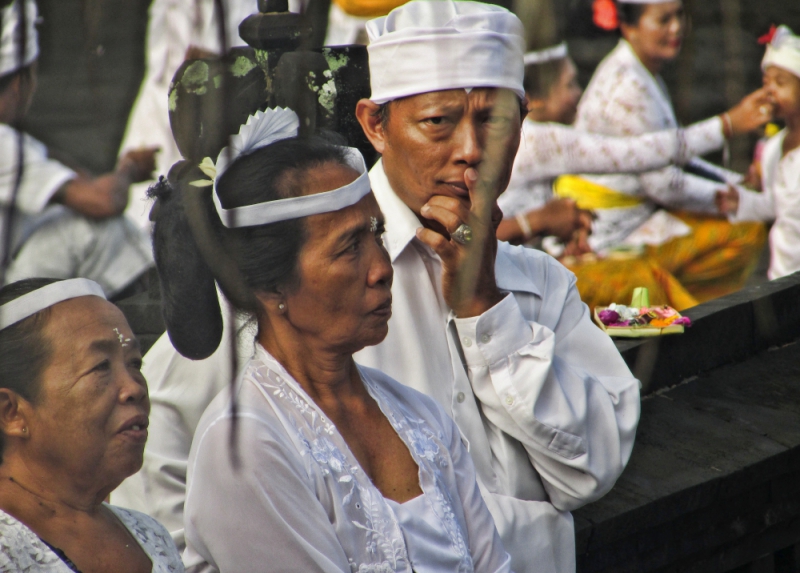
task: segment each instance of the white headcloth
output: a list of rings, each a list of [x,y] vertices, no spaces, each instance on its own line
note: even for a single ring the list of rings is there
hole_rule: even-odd
[[[568,54],[568,50],[566,42],[563,42],[559,44],[542,50],[529,52],[525,54],[523,59],[525,66],[544,63],[565,58]]]
[[[388,15],[367,22],[366,29],[370,42],[368,46],[372,101],[381,104],[398,98],[435,91],[461,88],[468,89],[482,87],[508,88],[524,98],[523,77],[524,29],[519,19],[505,8],[476,2],[445,0],[413,0],[391,11]]]
[[[2,29],[0,33],[0,76],[7,75],[33,63],[39,55],[38,36],[35,24],[38,16],[35,0],[13,0],[7,7],[0,10],[0,25]],[[22,61],[20,61],[20,43],[22,39],[22,11],[23,5],[25,12],[25,45],[22,54]]]
[[[776,66],[786,70],[800,77],[800,37],[794,35],[791,29],[783,25],[778,27],[775,33],[767,47],[765,55],[762,61],[762,70],[769,66]]]
[[[59,281],[52,283],[30,292],[0,306],[0,331],[60,302],[83,296],[96,296],[106,299],[105,295],[100,285],[93,281],[83,278],[78,278]]]
[[[290,108],[271,108],[251,115],[236,136],[231,137],[230,145],[221,151],[215,165],[209,157],[204,159],[199,168],[212,179],[190,182],[199,187],[214,184],[212,199],[223,225],[229,228],[237,228],[264,225],[280,221],[336,211],[353,205],[372,191],[366,164],[360,152],[354,148],[345,148],[347,164],[359,173],[359,177],[351,183],[338,189],[311,195],[277,200],[227,209],[223,207],[218,196],[216,183],[220,177],[236,159],[277,141],[297,137],[300,119]]]

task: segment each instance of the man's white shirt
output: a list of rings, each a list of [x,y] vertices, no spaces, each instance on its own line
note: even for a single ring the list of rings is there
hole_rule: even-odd
[[[393,312],[386,341],[355,354],[356,362],[382,370],[399,381],[435,398],[455,420],[467,441],[475,463],[481,487],[516,572],[566,572],[575,570],[574,528],[569,512],[609,492],[630,457],[639,416],[639,385],[609,338],[591,323],[587,307],[581,302],[572,273],[546,254],[499,242],[495,272],[499,289],[510,294],[481,317],[456,319],[444,300],[441,287],[441,261],[435,253],[414,236],[421,222],[393,191],[380,162],[369,172],[373,191],[386,218],[385,243],[394,267]]]

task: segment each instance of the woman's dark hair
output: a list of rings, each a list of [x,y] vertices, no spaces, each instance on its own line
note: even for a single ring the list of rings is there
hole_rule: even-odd
[[[646,4],[642,4],[619,2],[615,0],[616,8],[617,6],[618,18],[620,24],[626,24],[632,26],[637,26],[648,5]]]
[[[182,161],[173,167],[167,179],[162,179],[149,193],[158,199],[152,217],[155,222],[153,239],[155,259],[161,283],[163,313],[171,341],[180,354],[192,359],[205,359],[218,347],[222,334],[222,320],[214,281],[237,310],[258,315],[261,307],[254,293],[273,293],[295,286],[298,256],[307,239],[303,219],[293,219],[256,227],[228,228],[223,226],[212,202],[212,187],[194,187],[189,182],[206,177],[194,166]],[[316,137],[308,139],[290,139],[279,141],[237,159],[218,179],[217,187],[221,204],[227,209],[282,199],[302,196],[305,171],[327,163],[347,164],[344,148]]]
[[[567,61],[567,57],[526,66],[523,82],[523,86],[526,93],[531,99],[546,99],[555,85],[556,85],[563,71]]]
[[[0,387],[11,390],[31,403],[37,400],[41,384],[41,377],[51,358],[52,348],[41,332],[50,315],[50,309],[47,308],[0,331]],[[57,281],[59,279],[26,279],[4,286],[0,291],[0,306],[8,303],[24,295]],[[3,437],[0,433],[0,463],[2,463]]]

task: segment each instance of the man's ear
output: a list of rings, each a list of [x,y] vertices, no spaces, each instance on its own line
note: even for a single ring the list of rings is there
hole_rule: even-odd
[[[0,431],[3,435],[21,438],[27,438],[30,434],[26,412],[27,408],[20,406],[29,404],[22,399],[16,392],[6,388],[0,388]]]
[[[368,99],[362,99],[357,103],[356,112],[356,117],[360,124],[367,138],[379,154],[383,154],[386,146],[385,137],[385,132],[381,117],[378,112],[380,108],[380,105]]]

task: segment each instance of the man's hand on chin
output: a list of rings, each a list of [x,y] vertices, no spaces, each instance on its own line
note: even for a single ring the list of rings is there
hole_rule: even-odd
[[[417,229],[417,237],[435,251],[441,259],[443,266],[442,286],[444,299],[458,318],[466,318],[481,315],[502,300],[504,296],[497,287],[494,270],[497,249],[496,228],[502,215],[494,199],[496,195],[482,190],[478,172],[473,168],[467,168],[464,179],[470,194],[470,207],[454,197],[434,196],[421,208],[421,216],[438,224],[446,230],[447,235],[425,227]],[[465,233],[470,239],[458,241],[459,229],[464,224],[470,229]]]

